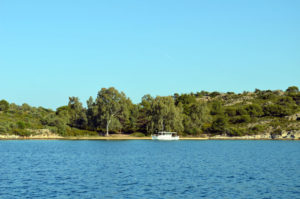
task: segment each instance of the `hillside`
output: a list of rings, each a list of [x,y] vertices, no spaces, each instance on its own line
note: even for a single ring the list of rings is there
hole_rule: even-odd
[[[245,92],[237,94],[232,92],[222,93],[201,91],[201,92],[185,94],[176,94],[166,97],[145,95],[140,104],[133,104],[129,98],[123,93],[113,88],[103,89],[100,90],[95,100],[91,97],[87,102],[87,108],[84,107],[77,97],[70,97],[68,105],[60,107],[55,111],[41,107],[32,107],[27,104],[19,105],[2,100],[0,102],[0,135],[7,135],[30,136],[36,135],[51,136],[94,136],[107,134],[131,134],[137,132],[141,134],[148,135],[154,132],[163,130],[170,131],[176,131],[182,136],[188,136],[201,137],[210,136],[225,137],[248,136],[259,138],[298,138],[300,134],[300,94],[299,90],[296,86],[292,86],[285,91],[277,90],[273,91],[269,90],[259,90],[257,89],[253,92]]]

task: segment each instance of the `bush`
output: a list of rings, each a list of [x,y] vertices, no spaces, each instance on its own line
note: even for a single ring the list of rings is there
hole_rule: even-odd
[[[229,107],[225,109],[225,114],[228,116],[233,117],[231,116],[236,116],[236,110],[237,112],[236,108],[232,107]]]
[[[256,134],[260,133],[264,131],[265,127],[261,125],[257,125],[253,127],[250,129],[250,131],[252,134]]]
[[[9,103],[5,100],[1,100],[0,103],[0,111],[7,111],[9,108]]]
[[[298,93],[299,92],[299,88],[296,86],[290,86],[292,87],[288,87],[286,91],[286,92],[290,94],[294,93]]]
[[[199,128],[193,127],[195,128],[185,129],[185,133],[189,135],[193,135],[194,136],[202,134],[203,132],[201,128]]]
[[[251,121],[251,117],[248,115],[242,115],[240,116],[232,117],[230,120],[229,119],[230,123],[234,124],[241,123],[249,122]]]
[[[245,108],[249,115],[253,117],[258,117],[263,115],[263,111],[262,107],[257,104],[252,104],[247,106],[245,107],[247,108]]]
[[[248,115],[248,113],[246,109],[244,108],[246,107],[239,107],[238,109],[237,107],[236,114],[237,115]]]
[[[8,130],[7,129],[5,126],[0,126],[0,134],[4,134],[7,133]]]
[[[214,101],[211,106],[211,115],[222,115],[224,111],[223,108],[223,107],[220,101]]]
[[[217,119],[213,122],[211,127],[210,130],[213,133],[224,133],[227,126],[227,119],[225,117],[221,116],[217,117],[219,118],[215,118]]]
[[[20,121],[18,122],[17,123],[17,128],[20,129],[25,129],[26,126],[24,122]]]
[[[213,98],[220,95],[220,93],[216,91],[213,92],[208,95]]]
[[[31,135],[32,133],[26,130],[22,129],[14,129],[13,132],[16,136],[17,135],[24,137],[27,137]]]
[[[266,105],[263,109],[265,117],[266,116],[268,116],[281,117],[289,115],[293,112],[292,111],[285,107],[279,105],[273,104],[269,104],[271,105]]]
[[[244,129],[232,128],[228,128],[230,129],[226,129],[226,134],[229,136],[243,136],[245,134],[245,130]]]

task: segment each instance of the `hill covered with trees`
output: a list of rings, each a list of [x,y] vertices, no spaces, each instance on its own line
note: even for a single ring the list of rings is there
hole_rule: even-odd
[[[149,95],[145,95],[139,104],[135,104],[122,92],[120,92],[114,88],[102,88],[98,93],[94,100],[91,96],[84,107],[78,97],[70,97],[67,105],[59,107],[55,111],[41,107],[32,107],[27,104],[18,105],[2,100],[0,102],[0,134],[5,135],[11,135],[28,136],[36,133],[42,129],[47,129],[54,134],[62,136],[75,136],[121,134],[126,134],[149,135],[158,131],[175,131],[184,136],[210,136],[219,135],[232,136],[255,135],[267,133],[275,136],[280,135],[284,132],[300,131],[300,94],[299,89],[295,86],[291,86],[286,91],[276,90],[256,90],[252,92],[235,93],[231,92],[224,93],[203,91],[195,93],[181,94],[176,93],[172,96],[161,96],[153,97]]]

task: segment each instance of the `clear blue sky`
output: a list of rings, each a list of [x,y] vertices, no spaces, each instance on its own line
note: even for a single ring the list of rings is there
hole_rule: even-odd
[[[95,97],[101,88],[113,86],[127,94],[136,104],[144,94],[159,95],[171,95],[175,93],[184,93],[204,90],[225,92],[229,91],[240,92],[245,90],[252,91],[256,88],[263,89],[285,89],[292,85],[300,86],[300,1],[295,0],[176,0],[42,0],[0,0],[0,98],[20,104],[25,102],[33,106],[42,106],[52,108],[67,104],[69,96],[78,96],[84,104],[89,96]]]

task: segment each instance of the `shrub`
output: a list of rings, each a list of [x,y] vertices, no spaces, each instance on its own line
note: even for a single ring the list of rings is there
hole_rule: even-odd
[[[198,135],[202,134],[203,132],[201,128],[197,128],[196,127],[192,128],[185,130],[186,134],[195,136]]]
[[[286,92],[290,94],[293,93],[298,93],[299,92],[299,88],[296,86],[290,86],[292,87],[288,87],[286,91]]]
[[[213,122],[211,127],[210,130],[213,133],[224,133],[227,126],[227,119],[224,117],[223,116],[219,116],[219,118],[218,116],[214,122]]]
[[[220,101],[214,101],[211,106],[211,115],[222,115],[224,112],[223,107]]]
[[[249,115],[253,117],[258,117],[263,115],[263,111],[262,107],[257,104],[252,104],[247,106],[245,107],[247,108],[245,108]]]
[[[249,122],[251,121],[251,117],[248,115],[240,115],[242,116],[238,116],[232,117],[229,121],[231,122],[229,123],[235,124],[240,123]]]
[[[0,126],[0,134],[8,133],[6,132],[8,131],[7,128],[5,126]]]
[[[237,115],[248,115],[248,113],[246,109],[244,108],[246,107],[239,107],[238,109],[237,107],[236,114]]]
[[[9,103],[5,100],[1,100],[0,103],[0,111],[7,111],[9,108]]]
[[[264,111],[264,115],[267,116],[281,117],[286,116],[291,114],[291,110],[288,109],[288,108],[275,104],[272,104],[264,106],[263,111]]]
[[[264,131],[265,127],[261,125],[257,125],[253,127],[250,129],[250,131],[252,134],[256,134],[260,133]]]
[[[14,129],[13,132],[16,136],[17,135],[24,137],[27,137],[31,135],[31,132],[28,131],[24,129]]]
[[[220,93],[216,91],[213,92],[208,95],[213,98],[220,95]]]
[[[25,129],[26,126],[24,122],[20,121],[18,122],[17,123],[17,128],[21,129]]]
[[[225,109],[225,114],[228,116],[233,117],[231,116],[236,116],[236,112],[237,112],[236,108],[232,107],[229,107]]]
[[[232,128],[228,128],[230,129],[226,129],[226,134],[229,136],[243,136],[245,134],[245,130],[244,129]]]

